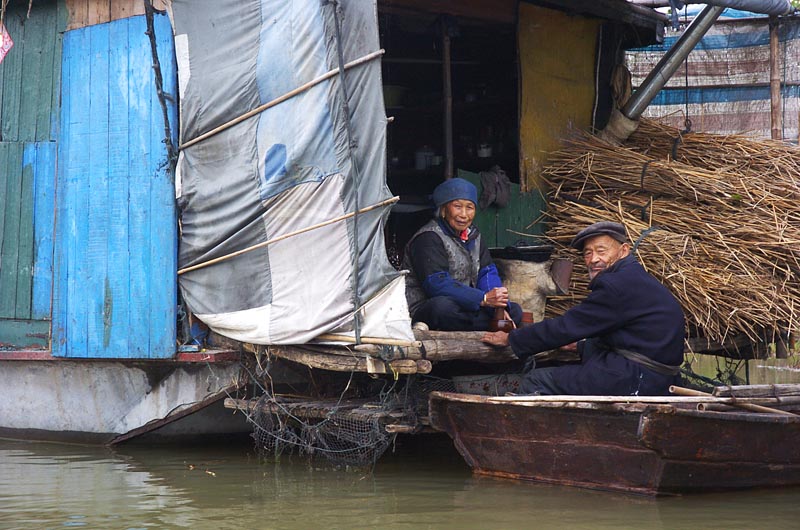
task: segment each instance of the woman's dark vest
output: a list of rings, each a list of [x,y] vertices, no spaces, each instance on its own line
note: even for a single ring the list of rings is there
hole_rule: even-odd
[[[475,288],[480,267],[481,234],[477,235],[470,251],[452,236],[445,233],[435,219],[430,221],[416,232],[407,245],[403,262],[403,269],[409,270],[410,274],[406,278],[406,295],[410,312],[412,316],[419,306],[427,297],[414,269],[410,254],[411,245],[418,236],[425,232],[434,232],[442,241],[448,256],[448,272],[453,280]]]

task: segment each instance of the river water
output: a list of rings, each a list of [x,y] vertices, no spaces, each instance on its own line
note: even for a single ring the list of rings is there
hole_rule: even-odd
[[[116,529],[167,528],[218,529],[410,528],[507,529],[525,528],[558,529],[800,529],[800,488],[794,488],[653,499],[634,496],[473,476],[446,438],[420,436],[405,445],[402,441],[371,470],[340,470],[296,456],[275,462],[258,458],[247,440],[212,446],[126,446],[110,448],[0,441],[0,529],[42,529],[85,528]]]

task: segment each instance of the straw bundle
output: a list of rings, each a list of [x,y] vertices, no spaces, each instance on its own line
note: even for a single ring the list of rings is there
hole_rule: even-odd
[[[688,134],[681,139],[678,160],[671,160],[673,141],[680,133],[675,129],[644,120],[629,145],[614,147],[591,135],[581,135],[570,140],[563,149],[553,154],[544,174],[552,189],[549,216],[554,220],[547,234],[557,246],[565,247],[578,230],[601,219],[615,220],[626,225],[632,243],[642,238],[636,252],[644,267],[671,289],[684,309],[690,334],[721,341],[730,335],[744,334],[758,341],[768,332],[780,329],[794,329],[798,320],[793,301],[800,295],[800,218],[794,206],[798,192],[793,179],[800,174],[800,149],[773,142],[759,142],[743,137]],[[586,292],[585,279],[575,281],[573,299],[555,300],[549,311],[558,315]]]
[[[718,135],[702,133],[682,133],[676,129],[653,120],[642,119],[638,128],[627,141],[626,146],[656,158],[670,158],[693,166],[747,175],[757,178],[768,175],[770,179],[770,187],[774,190],[783,189],[788,196],[795,197],[799,194],[798,181],[800,177],[800,157],[798,157],[797,148],[775,140],[760,140],[738,135]]]

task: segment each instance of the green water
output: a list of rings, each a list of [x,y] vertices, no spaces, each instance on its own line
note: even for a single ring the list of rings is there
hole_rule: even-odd
[[[222,529],[404,528],[513,529],[519,528],[566,529],[735,529],[800,528],[800,488],[655,499],[473,476],[446,439],[435,437],[416,437],[410,446],[399,443],[394,454],[387,454],[371,472],[337,470],[296,457],[268,463],[256,457],[249,442],[243,441],[222,446],[156,447],[127,446],[116,449],[0,441],[0,529],[42,529],[83,528],[116,529],[165,528]]]

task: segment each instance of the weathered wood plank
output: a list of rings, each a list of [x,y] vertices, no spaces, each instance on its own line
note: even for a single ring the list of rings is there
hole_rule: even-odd
[[[63,152],[66,165],[59,177],[67,191],[59,197],[60,227],[64,226],[67,239],[59,248],[56,296],[59,323],[54,326],[60,355],[101,357],[166,358],[175,354],[175,218],[172,182],[163,166],[166,161],[163,134],[153,138],[154,114],[162,121],[161,107],[156,106],[151,55],[144,17],[135,17],[67,32],[65,40],[64,93],[70,93],[62,122],[70,122],[66,129]],[[167,16],[159,16],[159,38],[172,43]],[[166,50],[164,63],[175,70]],[[110,137],[124,148],[108,146]],[[112,256],[116,264],[109,269],[109,260]],[[80,293],[74,286],[79,279]],[[112,284],[110,273],[117,279]]]
[[[149,142],[148,150],[149,156],[147,173],[150,185],[150,196],[147,208],[151,213],[148,233],[144,234],[149,245],[150,298],[149,309],[151,356],[166,357],[172,355],[176,339],[176,314],[177,284],[175,272],[177,268],[177,214],[175,206],[173,173],[165,142],[165,126],[162,107],[157,96],[157,88],[153,71],[153,61],[150,43],[146,35],[142,45],[143,71],[149,72],[146,93],[149,98],[150,112],[145,126]],[[163,91],[172,97],[168,105],[168,115],[171,120],[172,143],[176,143],[177,137],[177,69],[171,25],[167,16],[155,14],[153,18],[154,35],[163,83]],[[130,20],[145,26],[143,16]],[[144,33],[144,28],[135,31]]]
[[[53,286],[53,255],[54,245],[53,230],[55,218],[56,147],[56,142],[39,142],[36,147],[36,161],[34,169],[34,252],[33,275],[33,289],[31,307],[31,317],[35,319],[51,319],[51,302]]]
[[[108,172],[109,200],[107,206],[109,239],[114,243],[108,247],[107,268],[108,279],[111,296],[110,329],[110,346],[118,351],[127,351],[129,347],[129,339],[136,336],[130,327],[131,294],[129,280],[131,273],[130,269],[129,226],[129,161],[133,154],[129,149],[129,137],[131,125],[129,113],[129,94],[137,89],[136,84],[127,74],[128,62],[129,22],[119,21],[110,25],[109,71],[117,73],[117,82],[109,86],[109,105],[111,118],[109,122],[109,161]]]
[[[15,316],[18,320],[31,318],[32,280],[32,270],[34,258],[34,208],[33,187],[36,152],[36,143],[25,143],[20,145],[22,153],[21,170],[19,227],[17,238],[18,256],[16,267],[16,293]]]
[[[147,357],[149,353],[149,331],[151,326],[150,317],[149,298],[152,294],[151,246],[149,240],[151,222],[161,222],[153,215],[147,215],[150,208],[151,183],[149,123],[152,110],[152,85],[150,44],[143,32],[144,22],[140,17],[126,19],[120,23],[129,23],[128,48],[139,52],[129,54],[128,78],[136,83],[129,86],[128,120],[130,124],[128,143],[130,152],[129,165],[129,256],[131,273],[130,288],[132,293],[142,293],[130,299],[130,351],[132,357]]]
[[[463,0],[456,2],[445,0],[383,0],[379,2],[381,10],[394,9],[404,9],[429,13],[448,14],[481,20],[511,24],[516,21],[516,2],[512,0]]]
[[[0,141],[19,141],[19,122],[21,98],[23,57],[25,48],[24,39],[25,35],[23,22],[25,13],[21,8],[6,11],[4,23],[8,31],[15,43],[3,60],[2,65],[4,71],[2,93],[2,123],[0,123]]]
[[[109,0],[88,0],[87,25],[97,25],[106,23],[110,21],[110,4]]]
[[[57,13],[56,26],[55,45],[53,63],[53,70],[54,74],[52,84],[53,88],[51,117],[52,115],[50,134],[47,138],[63,140],[60,136],[60,124],[61,110],[64,99],[68,99],[68,95],[62,93],[62,68],[64,63],[62,59],[63,45],[63,38],[67,24],[68,14],[66,5],[62,2],[57,2]]]
[[[138,8],[143,12],[143,1],[137,1],[133,2],[130,0],[110,0],[110,20],[117,20],[129,17],[135,15]]]
[[[332,355],[310,351],[298,346],[279,346],[273,345],[268,348],[269,354],[279,358],[306,365],[312,368],[334,371],[351,372],[361,372],[368,373],[374,371],[365,357]],[[429,373],[432,367],[430,361],[407,359],[400,359],[387,362],[389,369],[377,373],[391,373],[402,374]],[[383,361],[375,359],[378,366],[383,366]]]
[[[3,249],[5,246],[5,234],[4,230],[6,213],[11,204],[8,198],[8,176],[10,172],[8,168],[8,156],[10,144],[6,142],[0,142],[0,193],[3,198],[0,202],[0,264],[2,264]]]
[[[62,75],[66,77],[63,93],[68,94],[67,103],[62,110],[62,151],[59,180],[59,200],[61,204],[58,230],[60,243],[59,270],[56,291],[63,291],[57,298],[59,305],[54,309],[63,321],[54,326],[54,355],[77,357],[87,357],[87,296],[86,285],[88,276],[87,263],[82,258],[87,246],[89,195],[89,177],[88,170],[90,162],[89,122],[90,116],[90,65],[92,60],[89,33],[85,30],[72,30],[65,35]]]
[[[36,9],[39,30],[41,34],[41,54],[36,66],[37,81],[35,86],[38,93],[35,112],[34,137],[36,141],[56,140],[54,126],[57,121],[59,87],[56,81],[60,67],[60,57],[56,55],[58,46],[57,37],[58,29],[57,22],[58,12],[57,7],[48,5]]]
[[[85,295],[87,319],[87,350],[90,357],[96,357],[109,346],[110,338],[111,312],[114,306],[108,287],[107,267],[109,243],[108,230],[109,226],[108,213],[109,202],[117,199],[109,197],[108,186],[109,156],[109,94],[111,77],[109,72],[108,53],[110,48],[108,24],[102,24],[86,29],[89,37],[90,77],[88,136],[89,163],[87,177],[90,192],[88,196],[88,221],[86,227],[86,246],[80,259],[86,263]],[[96,1],[90,4],[90,22],[94,16],[102,16],[102,10],[95,11]]]
[[[0,347],[11,347],[17,349],[47,349],[49,344],[50,321],[34,320],[0,319]]]
[[[22,43],[22,54],[20,73],[20,101],[17,140],[23,142],[35,141],[36,114],[39,103],[41,85],[39,77],[40,69],[40,63],[43,51],[44,33],[41,18],[38,11],[30,17],[26,19],[24,25],[24,39]],[[15,40],[15,48],[17,44]]]
[[[20,221],[23,191],[22,160],[22,144],[15,142],[5,143],[7,147],[6,162],[6,194],[4,198],[6,205],[4,220],[2,254],[0,254],[0,318],[15,318],[17,301],[17,275],[20,247],[19,243],[20,227]]]
[[[89,0],[65,0],[68,13],[68,18],[67,29],[71,30],[84,27],[88,24]]]
[[[644,414],[640,426],[640,438],[643,445],[656,451],[666,459],[704,461],[775,464],[788,463],[790,455],[799,455],[795,444],[800,431],[800,422],[786,416],[787,421],[759,422],[741,421],[728,418],[725,414],[703,413],[698,412],[695,416],[688,415]]]
[[[54,238],[53,261],[53,278],[54,283],[52,298],[52,355],[64,357],[67,353],[68,328],[67,315],[67,287],[69,264],[67,256],[68,244],[67,217],[69,210],[69,191],[66,187],[67,177],[74,168],[68,165],[71,147],[71,136],[70,111],[73,105],[71,91],[67,89],[73,82],[70,66],[74,59],[72,38],[59,35],[57,42],[61,49],[59,77],[64,87],[61,91],[60,119],[61,127],[57,149],[59,163],[57,167],[57,187],[59,191],[55,204],[56,216],[56,224],[55,233],[61,236]],[[59,17],[63,16],[66,23],[66,13],[60,12]]]

